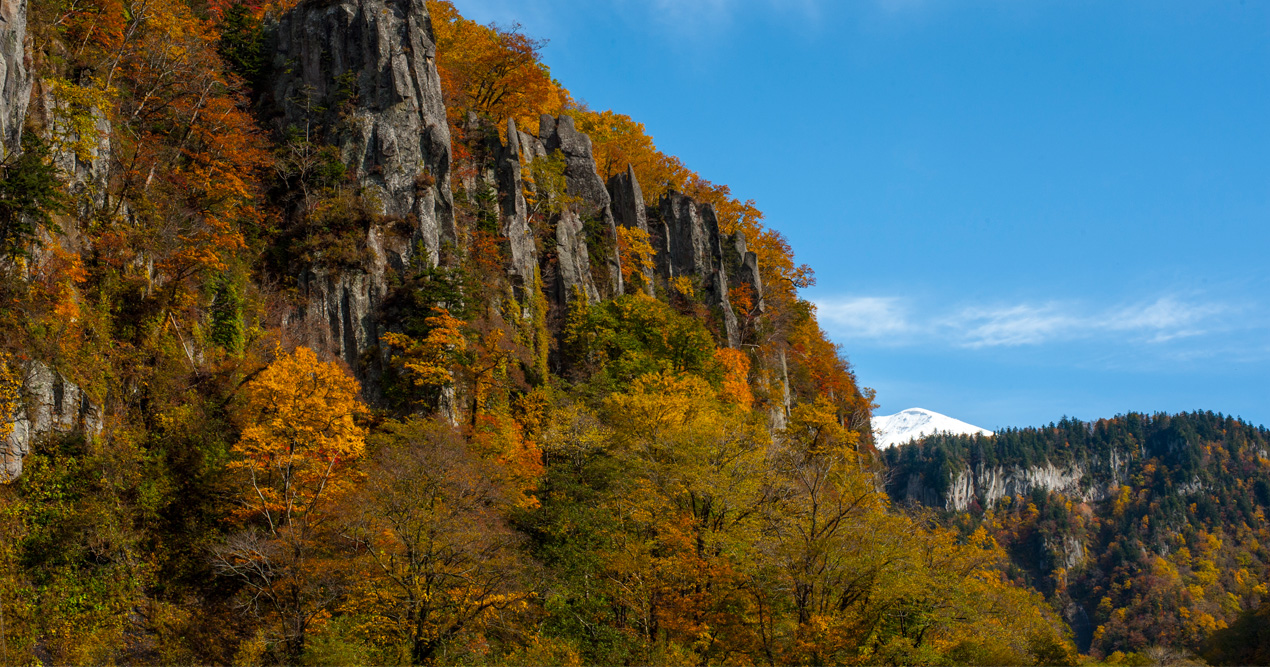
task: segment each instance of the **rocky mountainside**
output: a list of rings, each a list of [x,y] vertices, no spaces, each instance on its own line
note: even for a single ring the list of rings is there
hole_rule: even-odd
[[[1107,446],[1085,447],[1075,443],[1064,433],[1064,442],[1035,441],[1032,430],[1011,430],[996,434],[982,432],[958,433],[941,429],[908,445],[885,450],[884,457],[891,471],[888,488],[893,497],[909,502],[956,511],[990,507],[1004,498],[1029,495],[1035,491],[1054,491],[1083,502],[1100,501],[1114,494],[1128,474],[1130,464],[1141,452]]]
[[[638,121],[577,103],[539,58],[540,40],[466,19],[446,0],[322,0],[208,3],[189,0],[31,0],[3,5],[0,218],[0,653],[41,664],[818,664],[973,655],[1008,663],[1072,662],[1059,618],[1028,591],[1000,579],[1001,549],[894,511],[871,475],[870,398],[800,292],[814,276],[757,208],[660,151]],[[890,623],[888,614],[955,609],[919,629]]]
[[[281,16],[270,32],[268,74],[260,106],[296,162],[317,161],[324,146],[334,149],[372,214],[348,242],[362,249],[356,262],[299,261],[286,250],[276,280],[294,284],[294,296],[277,319],[288,339],[346,363],[361,382],[364,396],[373,403],[383,397],[381,378],[391,354],[381,335],[401,327],[384,308],[406,272],[455,266],[470,249],[471,235],[456,224],[452,144],[437,66],[431,21],[424,0],[342,0],[332,3],[301,3]],[[729,293],[743,284],[752,297],[751,316],[764,312],[761,270],[742,233],[722,234],[713,207],[672,191],[648,207],[633,169],[604,182],[598,175],[590,138],[577,130],[572,117],[543,115],[535,135],[520,130],[510,118],[501,134],[484,119],[468,118],[466,142],[477,168],[460,186],[467,198],[489,191],[491,209],[504,250],[504,269],[525,320],[546,319],[557,333],[572,298],[592,303],[638,290],[668,299],[684,288],[701,303],[722,344],[737,348],[744,335]],[[24,366],[23,399],[15,428],[0,451],[4,478],[16,478],[33,440],[59,429],[95,428],[97,407],[77,387],[35,356]],[[19,150],[19,135],[29,107],[33,78],[25,45],[26,3],[6,1],[0,88],[0,126],[6,153]],[[618,226],[646,232],[656,255],[637,286],[624,283],[617,237]],[[110,158],[109,130],[99,134],[88,152],[105,157],[101,166],[86,165],[67,152],[53,157],[71,166],[68,172],[100,191],[105,184],[98,172]],[[784,395],[770,407],[773,423],[782,423],[789,408],[787,371],[782,349],[765,361]],[[530,172],[557,157],[563,162],[563,190],[556,192]],[[530,215],[526,194],[545,201],[546,215]],[[448,397],[446,409],[453,414],[455,397]]]

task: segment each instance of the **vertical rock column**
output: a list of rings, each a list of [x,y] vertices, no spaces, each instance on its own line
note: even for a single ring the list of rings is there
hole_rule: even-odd
[[[740,343],[739,326],[728,296],[728,282],[723,252],[723,245],[714,208],[708,204],[699,204],[691,198],[675,192],[671,192],[662,197],[659,208],[661,222],[660,239],[657,245],[659,272],[668,278],[684,276],[695,278],[705,291],[708,304],[719,309],[726,345],[736,348]]]
[[[612,176],[608,183],[608,190],[612,201],[611,208],[616,223],[624,227],[638,229],[651,235],[642,192],[632,166],[628,166],[627,172]],[[652,269],[643,271],[644,290],[650,296],[654,294]]]
[[[580,286],[591,300],[619,295],[623,292],[620,262],[616,246],[616,229],[611,207],[611,200],[604,183],[597,173],[590,138],[576,129],[572,118],[566,115],[555,118],[544,114],[540,119],[539,138],[547,155],[559,150],[564,158],[568,196],[577,199],[577,204],[561,216],[557,234],[560,251],[560,272],[566,283],[581,281]],[[582,277],[584,259],[588,274],[590,262],[595,259],[595,249],[588,249],[583,217],[601,225],[604,241],[609,247],[604,257],[607,282],[602,291],[598,290],[589,277]],[[593,283],[589,290],[584,283]],[[594,298],[589,292],[596,289]]]
[[[746,238],[743,232],[739,230],[724,241],[725,245],[724,253],[727,260],[729,276],[736,285],[745,285],[749,287],[754,301],[753,309],[756,314],[761,314],[765,309],[765,304],[763,296],[763,288],[756,254],[748,250]]]
[[[33,82],[26,51],[27,0],[0,0],[0,159],[7,159],[9,155],[20,149],[21,135],[29,103]]]
[[[500,200],[501,232],[507,240],[510,259],[509,271],[521,302],[525,303],[525,290],[533,289],[535,273],[538,262],[535,243],[528,221],[527,204],[523,194],[521,134],[517,129],[514,120],[508,118],[506,141],[499,156],[497,166],[497,181]]]

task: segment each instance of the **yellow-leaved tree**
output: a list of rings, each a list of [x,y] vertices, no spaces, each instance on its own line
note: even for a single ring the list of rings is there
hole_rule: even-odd
[[[341,542],[331,535],[336,504],[352,487],[357,472],[349,464],[361,456],[365,447],[365,432],[355,419],[365,411],[356,381],[337,363],[320,361],[312,350],[302,347],[280,357],[247,384],[241,412],[242,434],[232,449],[235,459],[228,467],[238,474],[238,516],[245,528],[216,549],[213,560],[219,572],[242,583],[250,608],[276,627],[265,638],[280,650],[282,662],[295,664],[303,655],[306,634],[329,613],[329,607],[341,592],[342,557],[334,552]]]
[[[606,502],[605,511],[622,525],[603,556],[608,591],[643,641],[646,652],[640,659],[652,663],[669,663],[677,658],[657,648],[659,636],[691,646],[701,663],[725,662],[738,647],[752,644],[751,631],[741,619],[749,607],[738,565],[750,562],[759,534],[764,500],[763,475],[768,435],[749,413],[721,403],[710,383],[696,375],[664,371],[639,377],[628,392],[611,394],[605,401],[601,414],[612,429],[610,448],[624,472]]]
[[[451,368],[457,360],[456,355],[466,350],[467,344],[463,329],[464,323],[450,314],[444,307],[434,307],[432,315],[424,321],[430,332],[423,338],[415,339],[400,333],[388,332],[381,337],[384,343],[400,352],[392,356],[392,361],[405,369],[414,385],[421,388],[438,388],[453,384],[454,378]]]

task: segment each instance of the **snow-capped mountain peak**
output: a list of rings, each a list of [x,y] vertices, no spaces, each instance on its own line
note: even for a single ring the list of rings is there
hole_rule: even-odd
[[[892,415],[873,417],[872,422],[876,445],[880,450],[937,433],[993,435],[993,432],[933,411],[920,408],[911,408]]]

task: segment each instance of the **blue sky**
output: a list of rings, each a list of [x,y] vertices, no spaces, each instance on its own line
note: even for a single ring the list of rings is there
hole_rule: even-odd
[[[644,123],[660,148],[743,198],[753,198],[819,279],[804,295],[817,303],[822,323],[850,359],[862,383],[877,389],[880,415],[919,405],[989,428],[1043,424],[1067,415],[1090,420],[1131,411],[1216,410],[1270,425],[1270,2],[971,0],[455,0],[463,14],[483,22],[520,23],[528,34],[550,40],[543,57],[557,78],[594,109],[615,109]]]

